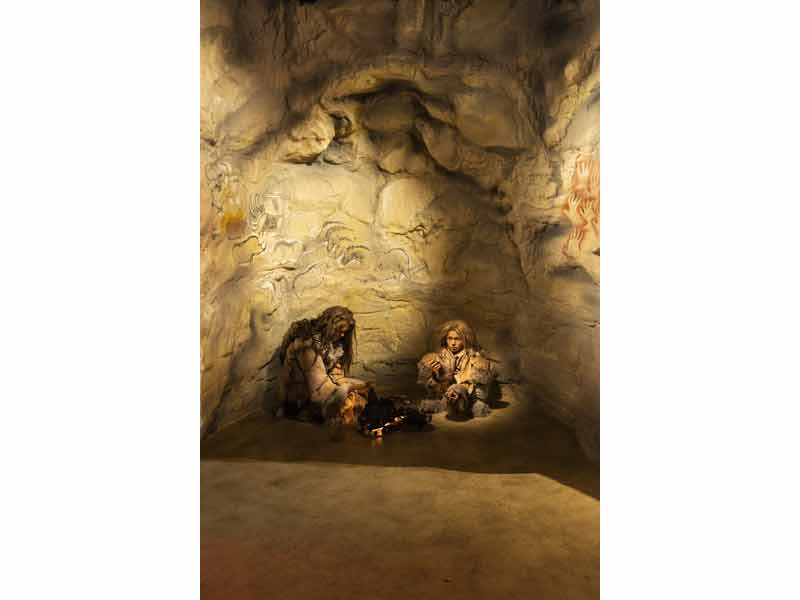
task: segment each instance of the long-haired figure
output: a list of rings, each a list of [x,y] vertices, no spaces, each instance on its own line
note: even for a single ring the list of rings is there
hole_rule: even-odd
[[[373,391],[371,383],[349,377],[349,371],[353,361],[356,337],[356,323],[353,313],[344,306],[332,306],[313,319],[305,319],[293,322],[283,340],[279,350],[279,357],[282,366],[279,391],[279,413],[285,416],[302,420],[325,421],[335,425],[355,423]]]
[[[490,386],[494,376],[491,364],[481,353],[474,331],[467,323],[461,320],[451,320],[438,327],[435,336],[437,351],[424,355],[418,363],[418,382],[426,387],[429,395],[436,399],[440,399],[450,413],[463,416],[486,416],[490,411],[487,401]]]

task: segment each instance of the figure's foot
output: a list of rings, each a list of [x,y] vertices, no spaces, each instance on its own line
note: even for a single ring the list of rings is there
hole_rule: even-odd
[[[472,413],[473,417],[483,417],[487,416],[491,412],[491,408],[484,401],[478,400],[472,405]]]

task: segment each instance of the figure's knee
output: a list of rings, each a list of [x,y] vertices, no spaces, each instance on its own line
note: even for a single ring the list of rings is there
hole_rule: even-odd
[[[463,415],[467,414],[470,407],[468,388],[462,384],[453,384],[446,390],[444,397],[448,411],[452,414]]]
[[[483,417],[488,416],[491,411],[491,409],[487,403],[481,400],[475,400],[472,406],[471,411],[473,417]]]

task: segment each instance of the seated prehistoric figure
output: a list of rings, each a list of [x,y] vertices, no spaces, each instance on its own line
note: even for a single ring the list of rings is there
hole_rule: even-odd
[[[490,386],[494,376],[489,360],[482,356],[474,332],[468,324],[460,320],[454,320],[446,323],[439,328],[436,338],[439,345],[438,351],[424,355],[418,363],[418,382],[425,386],[430,396],[440,400],[451,414],[466,416],[486,416],[490,411],[487,401]]]
[[[353,357],[356,325],[353,313],[345,307],[334,306],[325,310],[315,319],[295,321],[290,327],[279,350],[279,358],[282,365],[279,392],[279,414],[303,420],[326,421],[331,424],[354,424],[370,396],[375,394],[370,383],[348,376]]]

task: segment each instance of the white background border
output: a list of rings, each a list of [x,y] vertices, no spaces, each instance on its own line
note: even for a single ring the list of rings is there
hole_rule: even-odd
[[[194,3],[148,2],[129,4],[103,2],[14,4],[2,9],[4,207],[0,240],[5,290],[2,294],[3,427],[0,439],[4,467],[0,525],[5,598],[195,598],[199,596],[199,141],[199,11]],[[797,11],[792,3],[606,2],[602,5],[602,183],[603,189],[602,320],[602,593],[606,599],[795,598],[798,527],[797,409],[798,309],[797,274],[798,174]]]
[[[195,598],[199,596],[199,7],[195,2],[65,2],[9,3],[1,8],[3,79],[2,92],[4,189],[1,244],[4,287],[2,297],[3,428],[0,436],[3,470],[1,519],[3,598]]]

